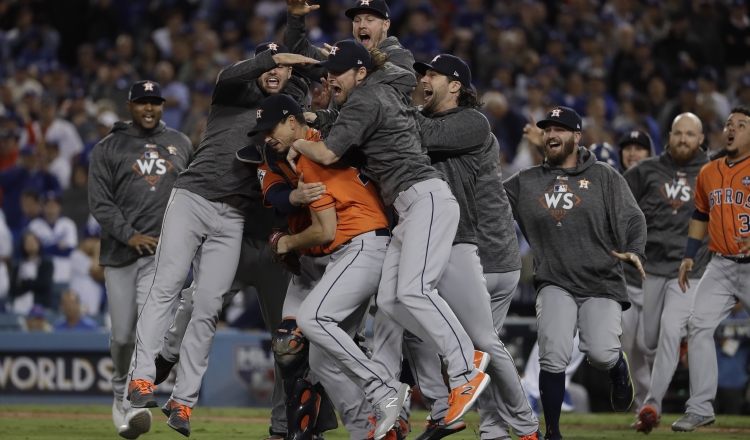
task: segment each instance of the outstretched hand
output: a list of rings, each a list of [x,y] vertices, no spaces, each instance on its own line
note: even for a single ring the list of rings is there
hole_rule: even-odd
[[[304,16],[320,8],[320,5],[310,5],[304,0],[286,0],[287,9],[292,15],[300,17]]]
[[[692,270],[694,260],[689,258],[682,259],[682,262],[679,271],[678,284],[683,293],[686,293],[688,288],[690,288],[689,275]]]
[[[544,130],[536,126],[536,121],[533,115],[530,116],[531,123],[527,123],[524,127],[523,132],[524,132],[523,137],[529,141],[532,145],[539,146],[544,146]]]
[[[274,60],[278,65],[285,66],[303,66],[313,64],[317,64],[319,61],[302,55],[290,53],[279,53],[272,56]]]
[[[618,253],[612,249],[611,254],[622,261],[634,265],[639,271],[641,275],[643,280],[646,280],[646,274],[644,270],[641,262],[639,258],[636,254],[630,252],[622,253]]]
[[[330,83],[324,78],[320,78],[321,84],[322,85],[321,89],[314,88],[312,96],[311,109],[314,111],[319,110],[323,110],[327,108],[329,104],[331,96],[331,90]]]

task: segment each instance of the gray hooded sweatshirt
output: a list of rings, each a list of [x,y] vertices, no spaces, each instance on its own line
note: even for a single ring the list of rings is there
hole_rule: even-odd
[[[338,156],[343,156],[351,147],[360,148],[367,157],[366,172],[380,184],[382,198],[387,206],[391,206],[400,193],[408,189],[415,184],[433,178],[445,179],[443,175],[432,167],[430,160],[421,144],[416,120],[416,111],[406,99],[416,85],[415,76],[410,72],[387,62],[384,67],[372,73],[359,85],[350,90],[348,97],[325,140],[326,146]]]
[[[92,152],[89,170],[89,204],[91,212],[102,228],[99,264],[103,266],[124,266],[132,263],[142,256],[133,248],[126,244],[136,233],[156,237],[160,235],[163,217],[172,188],[179,174],[188,167],[193,157],[193,147],[191,142],[184,134],[166,127],[162,120],[159,125],[151,132],[144,132],[134,127],[131,122],[117,122],[106,137],[95,146]]]
[[[239,196],[260,200],[261,195],[257,178],[257,169],[236,159],[235,155],[238,150],[250,144],[263,145],[263,135],[259,134],[249,140],[247,134],[256,123],[257,109],[267,96],[257,83],[262,74],[276,67],[272,51],[265,51],[252,59],[239,62],[224,68],[220,73],[213,93],[212,102],[205,132],[192,165],[176,180],[175,187],[188,190],[209,200],[215,200],[229,196]],[[292,76],[283,91],[300,102],[307,96],[307,85],[300,79]]]
[[[624,178],[613,167],[601,162],[586,148],[578,147],[578,164],[572,169],[555,168],[546,161],[541,165],[527,168],[516,173],[504,183],[515,217],[534,254],[534,283],[537,291],[550,284],[559,287],[579,298],[598,297],[609,298],[622,304],[624,310],[630,307],[621,261],[610,254],[610,251],[635,253],[644,263],[645,259],[646,227],[645,219]]]
[[[305,17],[296,17],[287,11],[287,27],[284,36],[284,43],[292,53],[299,54],[322,61],[326,59],[319,49],[312,45],[306,37],[306,30]],[[376,48],[386,54],[389,61],[397,66],[414,73],[413,65],[415,61],[411,52],[406,49],[401,45],[396,37],[392,36],[382,41]],[[302,73],[313,81],[319,81],[320,77],[327,77],[327,69],[317,66],[306,66],[298,69]]]
[[[696,179],[700,170],[709,160],[707,153],[702,151],[686,166],[681,166],[674,162],[667,150],[659,156],[649,158],[635,165],[625,172],[624,176],[645,216],[648,230],[645,252],[649,263],[643,266],[647,273],[669,278],[677,278],[685,250],[690,222],[694,209]],[[691,278],[701,278],[710,259],[708,248],[708,237],[706,237],[694,261]]]

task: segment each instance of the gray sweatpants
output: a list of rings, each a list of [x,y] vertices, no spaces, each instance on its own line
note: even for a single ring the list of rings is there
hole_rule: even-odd
[[[275,331],[281,323],[284,301],[291,274],[272,261],[270,250],[267,240],[263,240],[244,235],[242,241],[241,253],[237,270],[229,292],[225,297],[225,306],[240,291],[252,285],[256,289],[263,318],[271,333]],[[183,338],[193,310],[192,304],[195,282],[189,288],[182,290],[180,304],[175,315],[174,322],[165,337],[162,355],[165,359],[174,362],[178,360]],[[276,366],[274,378],[274,389],[272,398],[271,429],[275,432],[287,432],[287,425],[284,401],[283,383],[280,372]]]
[[[323,289],[331,288],[330,283],[336,281],[326,276],[334,267],[335,262],[341,262],[344,252],[338,253],[352,244],[340,246],[332,255],[317,257],[301,256],[301,275],[293,277],[290,282],[283,310],[284,318],[295,317],[298,325],[311,344],[309,351],[309,365],[316,378],[328,392],[329,396],[352,440],[365,439],[372,427],[368,417],[372,414],[372,408],[366,397],[358,379],[354,379],[334,361],[308,333],[307,324],[304,320],[309,319],[309,312],[316,313],[312,305],[307,301],[319,286]],[[353,343],[357,353],[364,355],[354,341],[355,332],[363,331],[369,298],[351,311],[341,322],[337,332],[342,341]],[[339,290],[335,293],[335,297],[348,292]],[[360,266],[357,276],[362,275],[364,266]],[[346,288],[352,288],[352,280],[348,280]],[[377,237],[385,240],[385,247],[389,237]],[[369,267],[370,272],[374,271],[373,267]],[[339,270],[346,268],[339,266]]]
[[[354,341],[353,336],[360,329],[368,308],[370,300],[377,292],[381,276],[380,271],[388,249],[389,237],[378,237],[374,231],[356,236],[347,244],[342,245],[330,255],[330,261],[323,276],[301,305],[297,317],[297,322],[303,333],[320,350],[329,358],[362,390],[370,403],[375,404],[396,393],[400,384],[391,378],[387,377],[377,364],[368,358]]]
[[[516,368],[512,358],[503,345],[494,326],[491,303],[476,246],[469,244],[455,244],[452,248],[447,268],[438,282],[437,287],[441,297],[445,299],[467,332],[476,348],[490,354],[490,362],[487,372],[492,379],[489,390],[483,394],[490,397],[484,401],[487,412],[498,413],[497,421],[506,421],[518,436],[533,434],[538,428],[538,422],[528,402]],[[444,386],[434,389],[426,389],[423,383],[418,382],[421,391],[431,397],[436,396],[447,399],[447,391]],[[413,358],[417,365],[424,362],[437,361],[437,367],[421,369],[439,373],[440,367],[438,356],[427,358]],[[388,351],[377,343],[375,356]],[[391,367],[390,375],[397,374]],[[516,285],[520,271],[515,278]],[[497,420],[491,419],[490,424]],[[430,383],[437,383],[434,379]]]
[[[155,256],[146,256],[129,265],[121,267],[105,267],[104,272],[111,322],[110,349],[115,371],[111,381],[114,397],[123,401],[123,408],[127,411],[130,407],[130,402],[125,398],[128,381],[128,373],[130,369],[135,345],[135,330],[137,318],[145,302],[150,288],[153,282],[155,270]]]
[[[202,378],[208,364],[208,358],[224,299],[229,293],[239,260],[244,220],[243,211],[225,203],[209,200],[183,189],[173,189],[165,214],[160,240],[156,252],[156,269],[154,281],[137,323],[134,366],[129,379],[141,379],[153,382],[155,375],[154,359],[162,347],[164,335],[169,326],[171,308],[193,263],[195,286],[192,317],[188,324],[180,351],[180,361],[172,397],[178,403],[193,407],[197,401]]]
[[[646,399],[651,382],[651,366],[653,365],[654,351],[648,349],[645,344],[644,335],[643,310],[643,288],[628,285],[627,289],[629,298],[631,302],[631,307],[622,313],[622,332],[621,341],[622,349],[628,356],[631,374],[635,389],[635,395],[634,404],[635,408],[640,408]]]
[[[563,372],[570,363],[574,336],[579,333],[579,350],[585,354],[590,364],[599,370],[610,370],[619,360],[622,306],[612,299],[595,297],[587,298],[576,297],[560,287],[548,285],[538,291],[536,305],[540,366],[542,370],[553,373]]]
[[[717,359],[715,350],[714,333],[719,324],[725,319],[737,302],[741,302],[745,309],[750,310],[750,264],[740,264],[714,255],[697,287],[689,324],[688,357],[690,371],[699,373],[690,375],[690,398],[686,404],[686,411],[701,416],[709,416],[714,414],[712,403],[716,396],[718,377]]]
[[[688,322],[699,280],[690,280],[691,287],[683,294],[676,279],[649,275],[650,282],[644,285],[644,296],[659,296],[663,298],[663,307],[658,334],[658,340],[649,389],[643,405],[651,405],[661,415],[662,400],[668,388],[679,361],[680,344],[682,337],[687,335]]]
[[[468,335],[446,301],[438,294],[436,287],[448,264],[460,214],[458,205],[446,182],[438,179],[431,179],[416,184],[401,193],[393,205],[399,216],[399,222],[393,231],[393,236],[385,257],[380,285],[378,291],[377,304],[381,312],[436,349],[446,363],[451,388],[455,388],[472,380],[477,374],[473,365],[474,347]]]

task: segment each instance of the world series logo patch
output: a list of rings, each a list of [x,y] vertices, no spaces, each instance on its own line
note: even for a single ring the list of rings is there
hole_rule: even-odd
[[[750,186],[750,176],[746,176],[742,178],[741,182],[743,186]]]

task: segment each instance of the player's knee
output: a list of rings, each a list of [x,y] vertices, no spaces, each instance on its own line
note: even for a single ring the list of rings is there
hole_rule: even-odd
[[[566,356],[562,353],[554,353],[550,353],[540,354],[539,360],[540,368],[545,371],[549,372],[554,373],[565,371],[570,362],[570,356]]]
[[[397,299],[395,295],[381,295],[379,294],[376,298],[376,304],[378,308],[384,312],[387,316],[392,317],[394,314],[395,306],[396,308]]]
[[[588,348],[586,351],[582,350],[585,354],[590,364],[600,370],[607,370],[615,364],[619,358],[619,347],[610,347],[602,345],[596,345]]]
[[[308,365],[309,341],[304,336],[295,319],[284,319],[277,330],[273,333],[272,346],[275,360],[282,374],[283,378],[303,377]]]
[[[315,311],[313,307],[300,307],[296,317],[297,326],[301,329],[303,335],[307,335],[315,331],[316,320]]]
[[[116,332],[112,331],[110,338],[110,345],[113,346],[118,347],[121,349],[129,348],[132,350],[135,345],[135,332]]]

